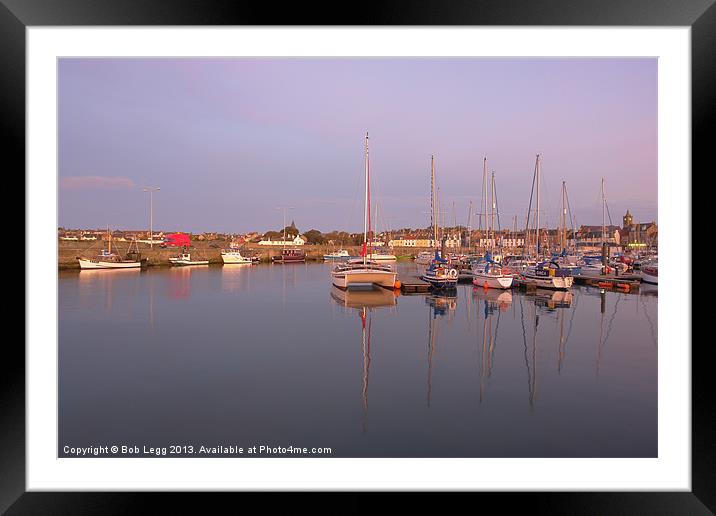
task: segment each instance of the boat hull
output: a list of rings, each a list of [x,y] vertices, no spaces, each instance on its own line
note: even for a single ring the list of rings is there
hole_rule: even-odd
[[[205,265],[209,265],[209,261],[207,260],[171,260],[170,258],[172,266],[188,266]]]
[[[457,277],[453,278],[445,277],[437,277],[429,275],[423,275],[419,278],[430,284],[431,287],[436,290],[442,290],[457,289]]]
[[[642,281],[654,285],[658,285],[658,269],[653,267],[645,266],[641,266],[641,273]]]
[[[574,278],[570,276],[558,277],[540,277],[527,275],[523,274],[521,277],[522,282],[527,285],[542,288],[556,290],[565,290],[571,288],[573,284]]]
[[[473,285],[481,287],[495,289],[507,289],[511,288],[513,281],[513,276],[507,275],[488,275],[473,272]]]
[[[353,285],[362,285],[371,284],[390,289],[394,288],[396,280],[397,273],[389,271],[369,270],[355,269],[357,270],[335,271],[332,272],[332,284],[341,289],[346,289]]]
[[[224,264],[252,264],[252,259],[241,256],[222,254],[222,259]]]
[[[142,263],[138,261],[112,262],[106,262],[99,260],[92,260],[79,258],[78,260],[81,269],[116,269],[139,268],[141,267]]]

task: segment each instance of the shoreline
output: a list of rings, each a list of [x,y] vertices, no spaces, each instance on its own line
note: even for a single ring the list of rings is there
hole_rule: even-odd
[[[77,256],[84,256],[90,257],[97,254],[100,249],[105,248],[104,244],[100,242],[89,243],[83,242],[58,240],[58,270],[80,270]],[[181,248],[175,247],[163,248],[156,246],[152,249],[149,244],[139,243],[139,248],[142,258],[147,258],[147,267],[171,267],[170,257],[176,256],[181,252]],[[224,264],[221,255],[221,250],[228,247],[228,242],[219,243],[198,241],[193,243],[188,251],[195,258],[209,260],[209,265],[216,264]],[[358,256],[362,246],[304,245],[300,248],[306,251],[306,262],[323,262],[323,256],[340,248],[345,249],[353,256]],[[260,256],[260,263],[271,263],[271,258],[280,254],[282,247],[278,246],[274,247],[261,246],[257,244],[246,244],[245,248]],[[399,260],[413,259],[418,252],[430,249],[416,248],[411,248],[393,252]],[[112,248],[118,250],[119,254],[123,255],[127,252],[130,242],[115,242]]]

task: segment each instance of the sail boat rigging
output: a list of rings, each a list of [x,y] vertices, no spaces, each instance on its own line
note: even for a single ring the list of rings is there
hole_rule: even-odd
[[[487,231],[486,252],[483,260],[474,264],[472,268],[473,284],[487,289],[489,288],[506,289],[511,287],[513,282],[513,275],[503,271],[501,260],[501,255],[495,256],[496,247],[494,223],[495,219],[496,197],[494,170],[491,176],[491,184],[489,189],[490,195],[490,214],[488,219],[486,215],[487,225]],[[486,157],[484,163],[486,179]],[[484,206],[487,207],[487,198]]]
[[[364,170],[365,178],[364,211],[364,237],[361,258],[348,260],[344,263],[337,264],[331,272],[333,285],[345,289],[352,285],[360,285],[371,284],[393,289],[396,282],[396,274],[389,265],[380,263],[373,259],[372,242],[369,242],[368,236],[371,231],[370,210],[370,174],[369,141],[368,133],[366,133],[365,140]]]
[[[431,221],[433,229],[433,236],[435,249],[434,256],[426,270],[421,276],[423,280],[430,284],[432,288],[437,290],[454,289],[457,287],[458,275],[457,269],[449,267],[448,260],[441,256],[438,237],[438,223],[436,211],[435,178],[434,154],[431,158]]]

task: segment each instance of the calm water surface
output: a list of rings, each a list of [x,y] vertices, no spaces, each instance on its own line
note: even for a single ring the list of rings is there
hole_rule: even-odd
[[[489,291],[461,284],[454,296],[399,295],[383,290],[346,293],[331,287],[328,264],[295,264],[105,271],[60,272],[59,279],[59,456],[67,456],[62,447],[127,445],[136,447],[207,446],[329,447],[333,457],[653,457],[657,455],[657,298],[654,287],[644,286],[639,294],[603,293],[592,287],[574,287],[570,293]],[[398,263],[400,272],[415,273],[414,263]]]

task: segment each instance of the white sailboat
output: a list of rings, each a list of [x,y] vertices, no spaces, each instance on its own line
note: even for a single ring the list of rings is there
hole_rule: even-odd
[[[568,289],[572,287],[574,279],[572,275],[571,268],[564,267],[554,260],[546,260],[527,267],[523,269],[520,275],[520,281],[527,285],[550,289]],[[538,261],[542,251],[540,225],[540,178],[541,170],[540,155],[537,153],[535,166],[536,198],[536,254]],[[529,234],[529,211],[528,209],[526,236]]]
[[[484,288],[503,289],[511,288],[514,278],[512,274],[504,271],[501,264],[503,256],[493,257],[494,249],[486,252],[484,261],[476,264],[472,268],[473,284]],[[488,242],[493,242],[495,233],[494,228],[494,221],[496,205],[494,171],[491,176],[490,199],[490,217],[487,225],[489,236],[492,231],[493,238],[488,238]],[[485,182],[487,178],[486,158],[484,160],[483,173]]]
[[[438,246],[438,242],[437,219],[435,207],[435,179],[434,156],[431,156],[431,216],[434,235],[435,250],[434,255],[427,268],[420,278],[428,283],[435,290],[451,290],[456,288],[458,279],[458,273],[457,269],[449,266],[448,260],[441,256]]]
[[[332,282],[334,286],[345,289],[353,285],[373,284],[386,288],[394,288],[396,281],[396,274],[389,265],[379,263],[372,258],[372,245],[368,245],[368,235],[370,228],[370,169],[368,136],[366,132],[365,143],[365,191],[364,214],[364,242],[361,254],[362,258],[349,260],[344,263],[337,264],[331,272]]]

